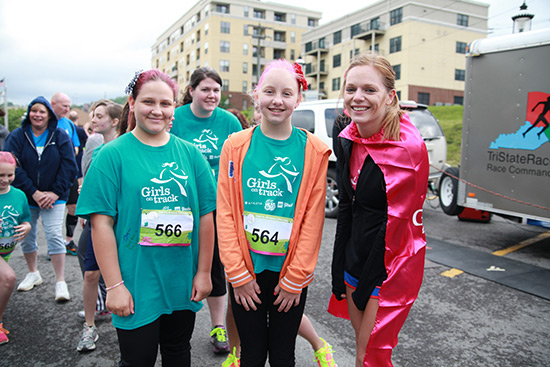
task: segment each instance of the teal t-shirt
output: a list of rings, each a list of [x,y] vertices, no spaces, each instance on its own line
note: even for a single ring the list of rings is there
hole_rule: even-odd
[[[243,163],[242,177],[244,210],[243,219],[251,255],[254,265],[254,272],[258,274],[265,270],[280,272],[285,259],[288,248],[297,197],[303,173],[305,150],[307,136],[305,132],[294,127],[291,136],[285,140],[276,140],[268,137],[263,134],[259,126],[252,135],[251,142]]]
[[[0,238],[0,256],[7,262],[11,256],[16,244],[17,244],[14,239],[15,231],[14,227],[24,222],[31,222],[31,217],[27,198],[24,192],[14,187],[10,187],[10,190],[4,194],[0,194],[0,207],[1,211],[0,218],[1,223]]]
[[[223,145],[228,136],[233,133],[242,130],[239,120],[231,113],[218,107],[213,112],[209,118],[199,118],[195,116],[191,110],[191,104],[178,107],[175,111],[173,125],[170,132],[176,136],[195,145],[199,149],[210,165],[215,175],[216,181],[218,177],[219,161]]]
[[[154,147],[142,143],[130,132],[104,146],[93,162],[85,178],[77,205],[76,214],[87,219],[93,213],[108,215],[115,219],[114,231],[116,236],[120,269],[124,283],[134,298],[135,314],[125,317],[113,315],[113,326],[123,329],[134,329],[152,322],[163,314],[169,314],[176,310],[190,310],[196,312],[202,307],[202,303],[191,301],[192,281],[197,269],[199,245],[198,240],[199,217],[212,212],[216,205],[216,184],[208,164],[196,147],[174,136],[164,146]]]

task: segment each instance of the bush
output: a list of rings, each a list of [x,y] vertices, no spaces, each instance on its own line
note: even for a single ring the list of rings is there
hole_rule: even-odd
[[[452,166],[456,166],[460,165],[462,130],[463,110],[463,106],[459,105],[452,106],[430,106],[429,109],[439,121],[445,135],[447,142],[447,163]]]

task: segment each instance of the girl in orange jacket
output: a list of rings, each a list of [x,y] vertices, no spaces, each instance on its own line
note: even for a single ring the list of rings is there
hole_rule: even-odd
[[[326,174],[330,149],[318,138],[291,125],[291,115],[301,100],[301,88],[306,89],[307,85],[300,67],[285,60],[277,60],[270,63],[262,75],[254,94],[255,103],[259,106],[262,117],[260,126],[231,135],[223,146],[218,185],[218,220],[220,256],[231,288],[230,293],[233,312],[241,340],[241,366],[264,366],[268,355],[272,366],[294,366],[295,339],[303,312],[308,286],[312,280],[321,241],[324,218],[324,201],[326,189]]]

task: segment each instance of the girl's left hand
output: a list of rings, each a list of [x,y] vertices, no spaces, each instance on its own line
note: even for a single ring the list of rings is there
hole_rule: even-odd
[[[275,288],[274,294],[278,296],[274,303],[275,306],[280,304],[278,311],[280,312],[285,311],[283,312],[288,312],[293,306],[297,306],[299,303],[301,294],[296,294],[288,292],[281,288],[278,284]]]
[[[28,222],[24,222],[19,225],[14,227],[15,228],[15,232],[14,239],[18,242],[22,241],[26,235],[30,232],[31,228],[31,224]]]
[[[193,301],[198,302],[206,298],[211,293],[212,289],[211,274],[204,272],[197,272],[193,280],[191,299]]]

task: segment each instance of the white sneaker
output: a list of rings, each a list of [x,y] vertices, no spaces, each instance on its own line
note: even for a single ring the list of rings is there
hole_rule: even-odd
[[[55,296],[55,300],[59,302],[62,301],[68,301],[70,300],[70,296],[67,285],[65,281],[61,281],[56,283]]]
[[[96,348],[95,342],[98,340],[98,333],[97,329],[95,325],[90,327],[85,322],[81,338],[77,346],[77,352],[85,352],[95,350]]]
[[[43,281],[42,277],[40,275],[39,271],[35,271],[37,272],[31,272],[27,274],[22,282],[18,285],[17,290],[20,291],[28,291],[32,289],[35,285],[40,285]]]

